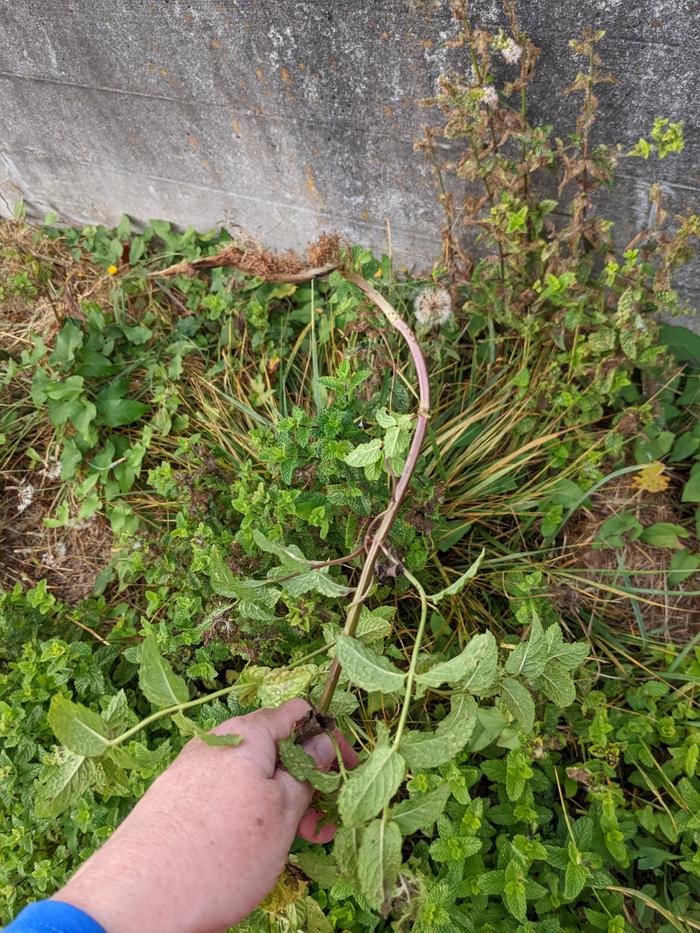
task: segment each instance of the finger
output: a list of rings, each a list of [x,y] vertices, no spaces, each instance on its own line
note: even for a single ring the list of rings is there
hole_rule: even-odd
[[[210,731],[216,734],[240,734],[244,741],[235,749],[239,763],[247,760],[260,770],[266,778],[274,778],[277,758],[277,740],[290,736],[297,721],[305,716],[311,706],[304,700],[294,699],[274,709],[261,709],[248,714],[227,720]]]
[[[351,746],[344,736],[336,729],[333,734],[338,744],[340,750],[343,763],[346,768],[351,769],[355,768],[359,762],[359,756],[355,749]]]
[[[301,838],[314,843],[326,843],[331,841],[334,837],[336,831],[336,827],[330,824],[319,826],[317,825],[324,815],[310,807],[300,820],[297,830],[297,835]]]
[[[325,734],[320,734],[309,739],[302,744],[303,750],[314,759],[317,768],[326,772],[337,760],[337,755],[335,743]]]

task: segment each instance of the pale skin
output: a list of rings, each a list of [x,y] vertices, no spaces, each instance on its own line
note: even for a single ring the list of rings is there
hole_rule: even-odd
[[[311,709],[304,700],[293,700],[276,709],[265,709],[229,720],[211,731],[222,734],[236,733],[245,739],[238,747],[209,747],[197,738],[188,743],[173,763],[155,782],[110,838],[53,897],[85,911],[110,933],[133,933],[142,929],[154,933],[221,933],[248,915],[270,892],[283,868],[295,835],[317,842],[328,842],[334,834],[333,826],[316,826],[319,815],[309,808],[313,792],[308,784],[299,782],[278,765],[276,741],[290,735],[296,722]],[[352,768],[358,758],[341,738],[337,743],[324,734],[308,740],[303,746],[323,771],[337,763],[338,744],[346,765]]]

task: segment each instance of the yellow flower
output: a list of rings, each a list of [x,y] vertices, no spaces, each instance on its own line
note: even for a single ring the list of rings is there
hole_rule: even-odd
[[[112,264],[108,267],[107,271],[109,275],[116,275],[116,274],[118,270],[116,266]]]
[[[664,463],[656,462],[645,467],[639,471],[633,481],[634,485],[641,490],[652,493],[663,491],[668,488],[669,482],[669,478],[665,473]]]
[[[374,274],[375,279],[376,278],[381,278],[383,274],[383,272],[382,268],[379,268]]]

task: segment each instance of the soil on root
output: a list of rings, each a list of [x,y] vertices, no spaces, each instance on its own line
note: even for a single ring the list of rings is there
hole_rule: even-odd
[[[700,573],[694,573],[679,585],[671,586],[668,579],[668,570],[673,550],[650,546],[638,540],[628,542],[623,548],[600,548],[593,545],[602,525],[609,517],[625,512],[633,514],[645,528],[660,521],[687,526],[680,499],[681,484],[665,473],[669,482],[667,488],[654,492],[643,490],[628,475],[606,485],[591,497],[589,506],[581,509],[565,528],[566,567],[579,572],[555,587],[554,598],[563,607],[575,610],[583,606],[607,622],[639,635],[641,623],[647,635],[681,644],[687,643],[700,629],[700,597],[687,594],[700,591]],[[692,536],[681,542],[689,552],[697,552],[697,540]],[[631,589],[635,591],[634,596],[623,591]]]

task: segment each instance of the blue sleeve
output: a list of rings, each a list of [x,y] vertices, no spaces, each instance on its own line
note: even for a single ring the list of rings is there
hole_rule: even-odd
[[[82,911],[72,905],[58,901],[46,900],[31,904],[25,908],[9,926],[5,927],[5,933],[106,933],[103,927]]]

